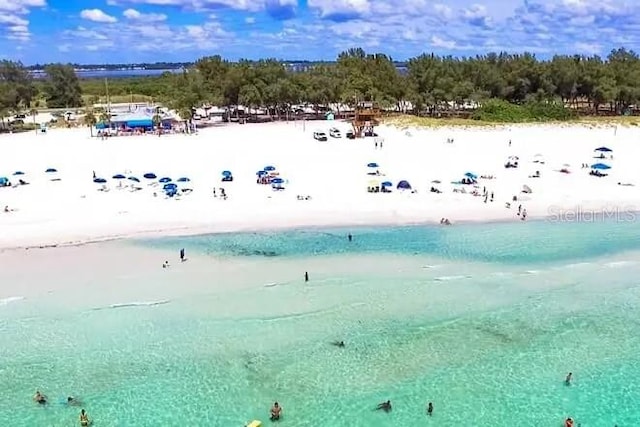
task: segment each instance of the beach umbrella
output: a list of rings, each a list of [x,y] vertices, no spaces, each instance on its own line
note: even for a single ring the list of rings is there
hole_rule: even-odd
[[[434,180],[430,182],[436,184],[441,184],[441,181],[439,180]]]
[[[106,179],[102,178],[97,178],[93,179],[93,182],[97,184],[104,184],[108,181]]]
[[[232,176],[232,172],[227,170],[226,170],[222,172],[222,174],[225,178],[226,177]]]
[[[271,181],[273,185],[274,184],[282,184],[284,183],[284,179],[280,178],[276,178]]]
[[[15,176],[20,176],[25,175],[25,173],[21,171],[17,171],[12,174]]]
[[[128,180],[132,180],[131,181],[139,183],[140,181],[137,177],[133,176],[129,176],[128,179]]]
[[[166,183],[163,187],[164,190],[169,190],[167,191],[175,190],[177,189],[177,185],[174,183]]]
[[[58,171],[54,168],[50,168],[46,169],[45,173],[55,173]]]
[[[160,178],[159,181],[161,183],[168,183],[172,181],[172,179],[168,177],[162,177],[164,178]]]
[[[384,181],[386,182],[382,182],[381,185],[383,187],[389,187],[393,186],[392,182],[388,181]]]
[[[256,174],[257,176],[261,177],[268,174],[267,173],[267,172],[263,170],[259,171],[257,171]]]
[[[380,166],[377,163],[373,162],[369,163],[367,165],[368,168],[377,168]]]
[[[271,172],[269,171],[274,171],[277,169],[273,166],[269,165],[264,167],[264,171]]]
[[[179,182],[190,182],[190,179],[187,177],[181,177],[176,181]]]
[[[612,152],[613,150],[607,147],[603,147],[605,146],[597,148],[593,151],[602,152]]]
[[[126,176],[121,174],[117,174],[112,176],[112,179],[118,179],[116,180],[126,179]]]
[[[371,187],[376,187],[380,186],[379,181],[373,180],[372,180],[368,182],[368,186]]]
[[[477,179],[477,175],[474,174],[470,172],[466,172],[468,173],[465,173],[465,177],[475,180]]]
[[[156,179],[157,177],[157,175],[153,173],[146,173],[142,176],[146,179]]]
[[[611,166],[601,163],[597,163],[592,165],[591,166],[592,169],[601,170],[606,170],[611,168]]]
[[[412,188],[409,182],[405,180],[403,180],[399,182],[397,186],[397,189],[404,190],[409,190]]]

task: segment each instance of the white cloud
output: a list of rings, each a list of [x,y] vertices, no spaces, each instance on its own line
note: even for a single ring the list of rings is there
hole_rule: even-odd
[[[368,13],[371,8],[371,4],[369,0],[308,0],[307,4],[310,9],[315,9],[319,11],[321,16],[324,17],[339,15],[362,15]]]
[[[142,13],[134,9],[130,8],[124,11],[123,14],[124,17],[130,20],[136,21],[153,22],[158,22],[167,20],[167,15],[163,14],[155,13]]]
[[[446,40],[438,36],[432,36],[430,40],[432,46],[437,48],[454,49],[456,46],[456,41]]]
[[[28,13],[29,10],[33,8],[44,7],[46,6],[46,0],[0,0],[0,11],[6,11],[19,13],[24,14]]]
[[[252,17],[250,16],[245,18],[245,23],[250,24],[254,24],[256,20],[255,21],[255,17]]]
[[[113,23],[118,22],[116,18],[112,16],[107,14],[99,9],[85,9],[80,12],[80,16],[84,19],[95,22],[102,23]]]
[[[27,15],[32,8],[46,7],[46,0],[0,0],[0,30],[6,38],[15,42],[25,42],[29,40],[31,36],[29,29],[29,21],[21,16]]]

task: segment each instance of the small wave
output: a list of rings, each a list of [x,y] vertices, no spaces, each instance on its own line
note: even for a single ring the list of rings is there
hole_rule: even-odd
[[[268,283],[262,286],[267,287],[274,287],[278,285],[278,283],[274,282],[272,283]]]
[[[523,273],[529,275],[539,274],[540,272],[540,270],[527,270]]]
[[[588,266],[592,264],[593,263],[586,262],[583,262],[579,263],[575,263],[569,264],[564,266],[564,268],[580,268]]]
[[[112,304],[108,306],[95,308],[92,310],[100,310],[113,309],[131,307],[148,307],[161,305],[168,304],[171,300],[158,300],[160,301],[140,302],[134,302],[120,303]]]
[[[25,297],[21,296],[15,296],[11,297],[8,297],[0,299],[0,306],[8,305],[10,303],[20,301],[25,299]]]
[[[467,275],[455,275],[451,276],[440,276],[433,279],[435,281],[450,281],[455,280],[468,279],[472,277],[473,276]]]
[[[636,263],[633,261],[615,261],[617,262],[613,262],[605,263],[604,265],[605,267],[614,268],[626,266],[631,265]]]

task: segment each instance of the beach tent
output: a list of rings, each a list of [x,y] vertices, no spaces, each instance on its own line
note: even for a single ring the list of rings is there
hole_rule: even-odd
[[[156,179],[157,177],[157,175],[153,173],[146,173],[142,176],[146,179]]]
[[[605,146],[597,148],[593,151],[602,152],[612,152],[613,150],[607,147],[603,147]]]
[[[607,170],[611,168],[611,166],[601,163],[598,163],[591,165],[591,168],[597,170]]]
[[[411,190],[412,188],[409,182],[405,180],[401,180],[397,185],[397,189],[402,190]]]

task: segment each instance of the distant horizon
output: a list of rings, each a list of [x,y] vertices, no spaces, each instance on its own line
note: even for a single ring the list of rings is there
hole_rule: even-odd
[[[604,55],[622,45],[635,50],[640,50],[640,2],[623,1],[549,0],[457,0],[429,2],[425,1],[378,0],[340,1],[316,0],[86,0],[82,2],[67,2],[60,0],[16,0],[0,2],[0,49],[3,57],[28,64],[45,63],[153,63],[161,56],[167,62],[188,62],[215,52],[232,61],[239,59],[296,57],[300,61],[331,61],[346,48],[361,46],[366,50],[383,52],[401,62],[425,52],[432,52],[440,56],[473,56],[487,52],[530,52],[542,59],[558,54]]]

